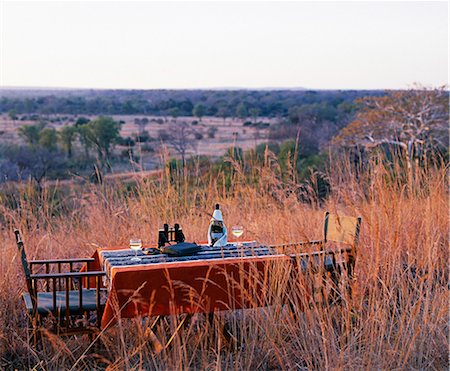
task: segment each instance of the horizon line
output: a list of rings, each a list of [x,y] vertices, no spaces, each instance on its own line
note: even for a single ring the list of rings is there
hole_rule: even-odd
[[[347,90],[364,91],[405,90],[410,89],[414,84],[409,85],[411,86],[400,88],[401,87],[392,88],[394,87],[378,88],[354,88],[350,87],[340,88],[315,88],[296,86],[277,86],[255,87],[236,86],[210,87],[181,87],[153,88],[107,87],[109,88],[101,87],[82,87],[60,86],[21,86],[17,85],[7,86],[0,86],[0,91],[3,90],[53,90],[69,91],[84,90],[111,91],[117,90],[142,91],[172,90],[177,91],[184,91],[182,90],[190,91],[201,90],[208,91],[206,90],[217,91],[223,90],[236,91],[259,91],[257,90],[266,91],[327,91]],[[433,87],[449,86],[447,84],[442,84]]]

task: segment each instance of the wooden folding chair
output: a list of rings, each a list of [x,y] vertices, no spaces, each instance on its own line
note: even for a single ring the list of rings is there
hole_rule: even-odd
[[[340,290],[342,283],[350,299],[352,292],[351,280],[353,279],[355,263],[356,263],[357,251],[362,220],[361,216],[355,217],[335,215],[326,211],[324,223],[324,240],[323,244],[324,250],[332,255],[332,269],[323,274],[322,297],[328,296],[328,303],[339,302],[343,297],[344,293]],[[328,277],[332,283],[329,294],[325,293],[324,289],[327,282]]]
[[[18,230],[14,230],[15,236],[26,281],[27,291],[23,295],[25,304],[32,326],[33,343],[36,346],[41,330],[44,328],[58,335],[88,334],[91,338],[93,333],[97,332],[101,322],[101,318],[105,303],[105,293],[101,286],[101,280],[105,273],[101,271],[83,272],[74,272],[74,265],[78,263],[88,264],[95,260],[91,258],[40,260],[28,261],[25,250],[23,241]],[[45,267],[45,273],[32,273],[35,267]],[[95,281],[95,288],[90,287],[92,281]],[[63,272],[63,268],[69,268],[69,272]],[[50,326],[46,326],[49,322]]]
[[[290,254],[295,268],[292,273],[291,279],[296,279],[298,274],[310,274],[311,281],[312,299],[317,304],[332,303],[339,302],[342,298],[344,293],[340,289],[342,281],[345,281],[345,290],[351,298],[351,287],[350,282],[353,276],[357,253],[357,249],[362,221],[362,217],[355,217],[335,215],[325,212],[323,232],[324,232],[323,239],[319,240],[304,241],[274,246],[278,248],[303,248],[314,249],[314,251]],[[299,264],[302,258],[307,260],[309,264]],[[292,309],[292,303],[290,305]]]

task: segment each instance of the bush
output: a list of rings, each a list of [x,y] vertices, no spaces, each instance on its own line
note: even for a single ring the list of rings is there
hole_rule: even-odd
[[[147,152],[151,153],[155,151],[154,148],[147,143],[144,144],[140,146],[142,147],[140,147],[142,152]]]
[[[204,138],[204,135],[200,132],[196,132],[195,131],[194,136],[196,140],[200,140]]]
[[[135,146],[135,141],[130,137],[122,138],[124,137],[119,137],[118,141],[117,139],[117,144],[129,147],[131,147]]]
[[[217,133],[218,129],[215,127],[209,127],[207,131],[208,138],[215,138],[215,134]]]
[[[158,131],[158,135],[160,139],[160,140],[165,141],[167,141],[170,137],[169,133],[165,130],[160,130]]]
[[[128,158],[126,159],[133,158],[134,160],[133,151],[131,148],[128,148],[123,150],[122,150],[120,154],[121,157]]]
[[[153,140],[147,131],[144,131],[142,134],[138,135],[136,135],[136,139],[135,137],[136,142],[144,143],[149,142]]]

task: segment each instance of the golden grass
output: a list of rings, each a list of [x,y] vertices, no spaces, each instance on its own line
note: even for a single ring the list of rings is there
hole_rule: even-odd
[[[127,193],[120,185],[91,186],[81,190],[74,188],[65,193],[65,206],[49,207],[54,194],[48,189],[43,196],[45,206],[40,206],[31,188],[22,190],[20,210],[1,209],[4,224],[1,231],[0,257],[0,368],[61,369],[65,368],[154,369],[373,369],[448,369],[448,197],[446,169],[422,169],[416,175],[416,184],[406,187],[400,177],[401,168],[374,163],[366,173],[357,175],[345,163],[335,167],[330,176],[333,192],[327,202],[300,203],[294,193],[296,183],[283,184],[275,177],[268,158],[266,165],[252,170],[259,183],[249,183],[236,168],[232,189],[226,189],[222,177],[195,179],[169,183],[165,174],[161,180],[139,181],[135,192]],[[165,222],[182,224],[188,240],[205,240],[210,211],[216,202],[221,203],[227,225],[242,224],[245,228],[245,238],[274,243],[321,238],[324,210],[363,217],[362,234],[357,259],[353,298],[338,306],[322,308],[317,306],[293,316],[280,308],[280,291],[273,289],[270,307],[224,314],[211,323],[199,314],[174,338],[172,347],[156,355],[146,329],[150,322],[127,321],[100,336],[105,348],[89,347],[87,339],[62,339],[48,335],[42,349],[34,350],[27,345],[25,313],[21,298],[24,282],[12,236],[12,226],[21,227],[29,258],[90,256],[97,245],[126,244],[131,236],[142,236],[144,243],[155,243],[157,228]],[[154,331],[162,341],[167,341],[181,317],[168,319]],[[218,332],[225,321],[236,340],[228,344]],[[279,276],[279,286],[286,283]]]

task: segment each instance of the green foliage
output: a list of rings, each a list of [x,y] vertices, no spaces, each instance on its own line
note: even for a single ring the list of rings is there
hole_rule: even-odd
[[[123,146],[130,147],[134,147],[136,143],[136,142],[133,138],[129,137],[123,138],[124,137],[119,137],[117,141],[117,144]],[[142,136],[138,136],[137,135],[136,140],[140,142],[144,142],[148,141],[149,137],[147,132],[145,132]]]
[[[347,103],[352,103],[356,98],[368,95],[381,95],[383,92],[359,91],[301,91],[281,90],[273,91],[229,90],[225,91],[183,90],[143,90],[137,91],[117,90],[113,92],[92,90],[86,91],[80,90],[76,95],[63,91],[43,93],[38,96],[24,92],[24,96],[19,98],[15,95],[8,96],[7,91],[2,92],[3,96],[0,100],[0,112],[6,112],[14,111],[18,114],[46,114],[51,113],[85,115],[129,115],[133,114],[171,116],[176,112],[176,117],[196,115],[192,110],[196,105],[201,104],[206,112],[201,115],[215,116],[225,118],[235,116],[242,118],[259,116],[266,117],[287,117],[289,109],[295,106],[301,109],[299,114],[333,121],[340,120],[351,111]],[[171,110],[177,108],[175,112]]]
[[[77,132],[77,128],[73,126],[65,126],[60,130],[59,135],[59,139],[62,145],[62,146],[66,152],[68,157],[70,158],[72,157],[73,147],[73,143],[76,137]]]
[[[86,124],[87,130],[87,136],[88,140],[92,143],[97,150],[98,155],[101,162],[107,161],[110,157],[111,151],[112,146],[119,140],[120,136],[120,132],[121,124],[110,117],[101,116],[96,119]]]
[[[246,106],[244,103],[240,103],[236,108],[236,110],[235,112],[237,117],[244,119],[248,117],[248,111]]]
[[[86,124],[90,122],[90,119],[83,117],[79,117],[75,123],[75,126],[78,127]]]
[[[264,159],[266,149],[276,155],[278,155],[280,151],[280,146],[278,143],[274,142],[271,142],[267,143],[262,143],[256,146],[255,151],[257,158],[262,162]]]
[[[169,110],[170,117],[171,116],[175,119],[180,116],[180,111],[178,107],[174,107]]]
[[[320,153],[320,154],[308,156],[300,159],[297,166],[298,176],[300,180],[309,178],[312,172],[317,171],[321,172],[325,172],[328,165],[328,153]]]
[[[249,111],[250,116],[252,117],[254,122],[256,122],[257,119],[261,112],[262,111],[258,108],[250,108]]]
[[[239,162],[242,163],[244,162],[244,153],[241,147],[232,147],[227,150],[224,156],[225,161],[227,161],[229,159],[233,161]]]
[[[300,106],[294,106],[289,109],[289,116],[290,120],[294,123],[299,123],[303,121],[310,120],[324,120],[328,121],[333,122],[337,119],[337,108],[333,105],[326,102],[321,102],[319,103],[307,104]]]
[[[57,140],[58,138],[56,130],[52,128],[46,128],[44,123],[33,125],[26,125],[22,126],[18,129],[18,133],[25,141],[30,147],[41,147],[51,151],[57,150]]]
[[[29,145],[33,146],[38,144],[42,127],[41,125],[24,125],[19,128],[18,131],[19,136],[21,136]]]
[[[206,112],[206,107],[201,103],[197,103],[194,107],[192,112],[194,116],[199,118],[199,121],[201,121],[202,117],[205,116]]]
[[[12,110],[8,112],[8,115],[10,119],[14,121],[18,119],[18,118],[17,114],[15,110]]]
[[[57,150],[57,138],[58,138],[56,130],[52,128],[45,128],[40,131],[39,136],[39,145],[44,148],[48,149],[51,153],[52,152]]]
[[[280,166],[283,172],[286,172],[290,166],[295,166],[296,169],[299,160],[299,156],[297,144],[294,140],[287,140],[281,144],[279,152],[278,159]],[[294,165],[294,161],[297,163]]]
[[[90,129],[88,125],[84,124],[82,125],[77,127],[77,131],[79,136],[79,140],[84,148],[85,158],[86,161],[89,157],[89,150],[92,146],[92,144],[90,140]]]

